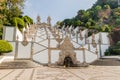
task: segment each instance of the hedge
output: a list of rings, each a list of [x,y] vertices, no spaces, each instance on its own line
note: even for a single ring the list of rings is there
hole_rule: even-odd
[[[0,54],[3,53],[7,53],[12,51],[13,49],[12,45],[8,42],[4,40],[0,40]]]

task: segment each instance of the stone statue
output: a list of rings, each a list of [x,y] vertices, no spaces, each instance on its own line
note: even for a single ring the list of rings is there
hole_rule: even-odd
[[[47,19],[47,23],[50,27],[51,25],[51,17],[49,15]]]

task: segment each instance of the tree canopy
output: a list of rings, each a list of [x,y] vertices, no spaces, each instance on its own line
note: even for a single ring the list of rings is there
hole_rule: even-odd
[[[58,22],[62,24],[59,25],[61,26],[65,24],[66,26],[69,25],[69,26],[71,25],[75,27],[80,26],[84,27],[85,28],[94,29],[98,31],[109,32],[111,32],[113,28],[119,26],[120,24],[120,7],[118,5],[118,0],[97,0],[97,1],[90,9],[84,10],[80,10],[78,11],[76,16],[70,19],[71,18],[67,19],[62,20],[64,21]]]
[[[19,28],[21,30],[23,30],[21,29],[27,25],[25,24],[32,24],[33,22],[33,21],[30,17],[26,15],[27,16],[23,16],[23,11],[22,11],[24,7],[24,4],[25,0],[0,0],[0,27],[4,26],[2,25],[7,26],[15,26]],[[0,38],[2,33],[2,28],[0,28]]]
[[[109,6],[113,9],[118,7],[119,5],[118,4],[118,0],[97,0],[97,2],[92,6],[95,7],[99,5],[102,7],[104,7],[104,5],[111,5]]]

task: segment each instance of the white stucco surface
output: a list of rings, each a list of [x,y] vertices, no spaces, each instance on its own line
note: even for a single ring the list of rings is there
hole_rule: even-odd
[[[33,55],[33,60],[37,61],[35,62],[44,63],[48,63],[48,50],[44,50],[46,51],[43,51],[35,55]]]
[[[27,46],[24,46],[20,41],[19,43],[18,46],[19,44],[18,49],[18,54],[17,58],[20,59],[27,59],[31,58],[31,44],[29,42]]]
[[[85,50],[85,54],[86,60],[87,63],[91,63],[96,60],[97,60],[97,54],[94,53],[87,50]]]
[[[5,29],[5,40],[9,41],[13,41],[13,40],[15,36],[14,37],[15,29],[14,31],[15,27],[5,27],[6,31]]]
[[[83,51],[76,51],[75,50],[76,54],[77,61],[80,61],[80,63],[83,63]]]
[[[61,51],[57,50],[55,51],[51,51],[51,63],[56,63],[58,61],[59,57],[59,52]]]
[[[16,32],[16,39],[18,36],[18,41],[23,41],[23,35],[22,34],[18,29],[17,27]]]

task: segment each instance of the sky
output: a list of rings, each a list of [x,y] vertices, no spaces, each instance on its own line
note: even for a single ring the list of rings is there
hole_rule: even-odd
[[[51,22],[53,26],[57,21],[61,21],[67,18],[71,18],[77,15],[77,12],[82,9],[86,10],[87,9],[91,8],[92,6],[97,0],[26,0],[24,9],[23,12],[24,10],[24,15],[27,15],[31,17],[34,21],[35,23],[36,21],[36,17],[39,15],[41,18],[41,22],[47,22],[47,17],[50,16],[51,18]]]

